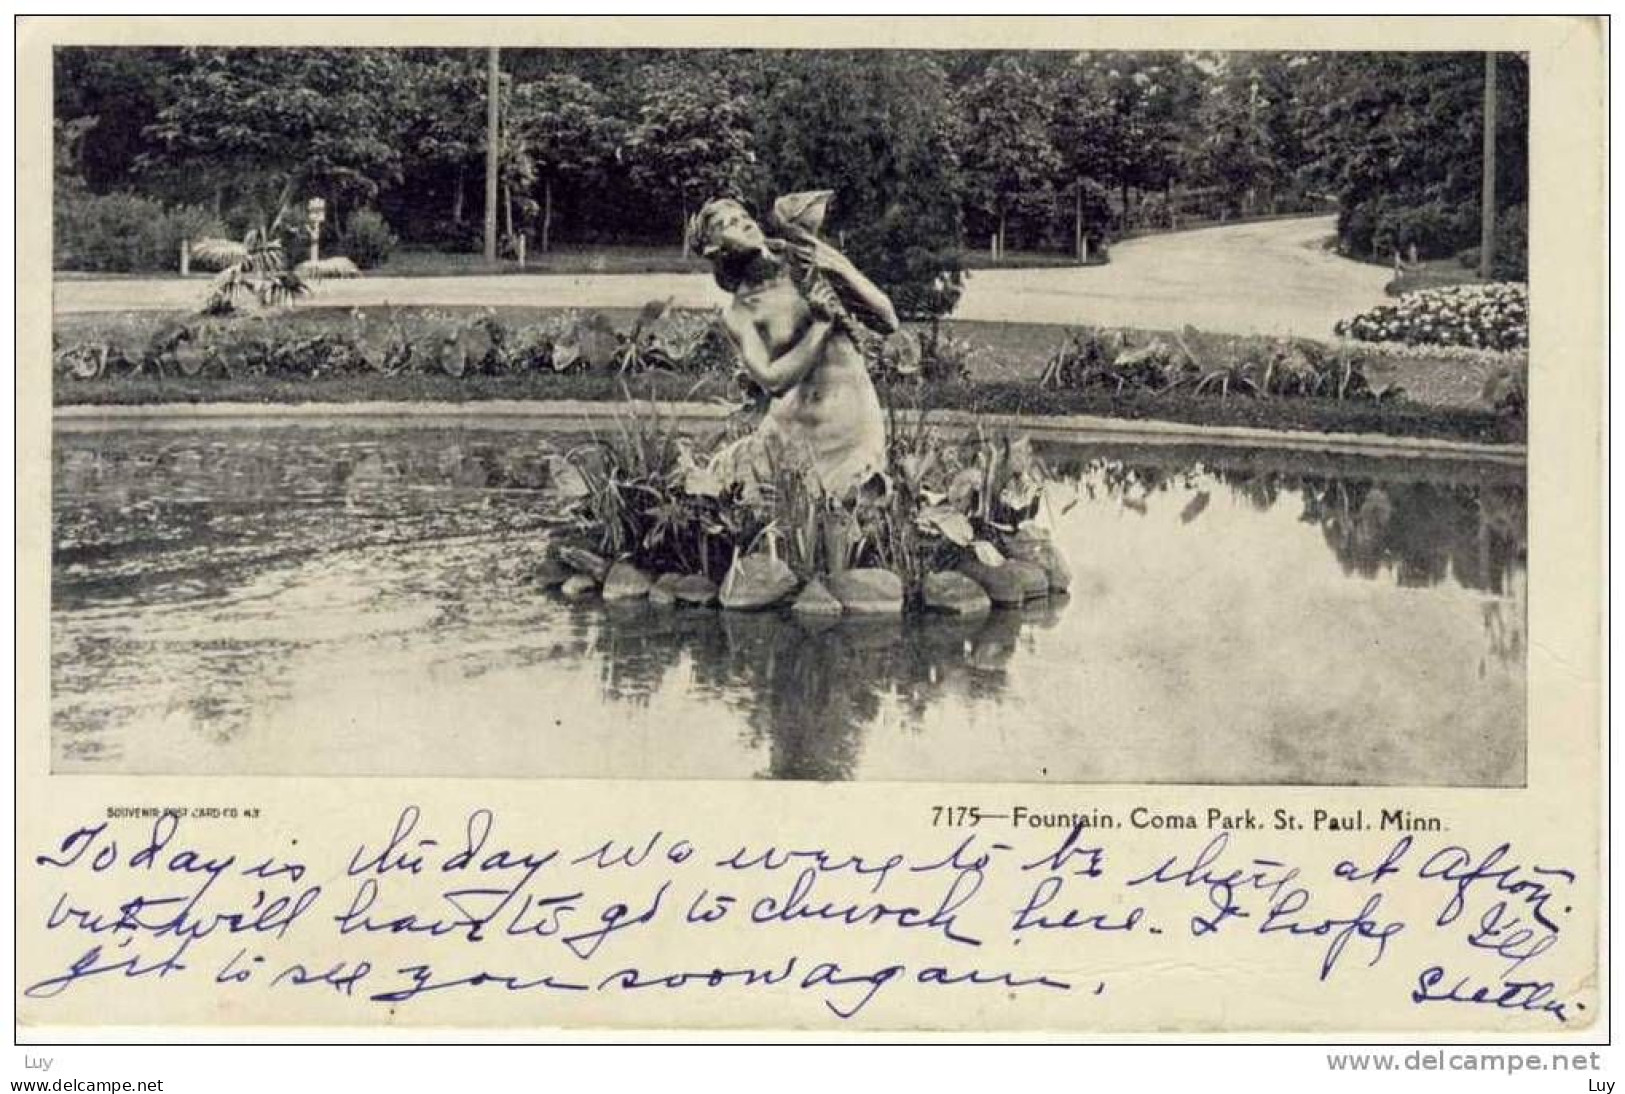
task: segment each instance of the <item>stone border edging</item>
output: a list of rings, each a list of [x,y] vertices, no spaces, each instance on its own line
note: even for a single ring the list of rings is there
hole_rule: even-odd
[[[1221,444],[1288,449],[1310,449],[1380,456],[1483,459],[1512,464],[1527,463],[1527,446],[1357,433],[1281,430],[1242,426],[1217,426],[1161,420],[1111,418],[1091,415],[988,414],[953,409],[923,411],[926,422],[954,427],[981,425],[1020,429],[1041,437],[1057,438],[1086,433],[1124,442]],[[317,423],[327,420],[405,418],[545,419],[556,422],[609,420],[621,403],[580,400],[483,400],[467,402],[243,403],[153,404],[142,405],[90,404],[53,407],[53,424],[71,429],[117,424],[168,426],[239,421],[258,423]],[[728,408],[700,403],[659,403],[662,414],[680,421],[721,421],[730,414]]]

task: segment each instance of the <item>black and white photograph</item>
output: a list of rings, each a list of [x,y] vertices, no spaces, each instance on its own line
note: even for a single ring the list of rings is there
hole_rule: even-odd
[[[1528,784],[1529,61],[1518,51],[1032,49],[536,48],[56,45],[51,62],[50,772],[54,775],[239,775],[1518,788]]]

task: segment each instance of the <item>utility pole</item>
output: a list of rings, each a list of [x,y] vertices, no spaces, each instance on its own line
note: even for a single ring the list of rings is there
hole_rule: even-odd
[[[1490,278],[1493,264],[1495,235],[1496,122],[1497,117],[1496,84],[1497,69],[1495,52],[1487,52],[1485,56],[1484,97],[1483,107],[1481,236],[1479,274],[1485,281]]]
[[[487,150],[486,161],[484,259],[488,265],[495,265],[497,258],[497,194],[499,167],[499,95],[500,87],[499,64],[499,49],[493,46],[488,49],[487,80]]]

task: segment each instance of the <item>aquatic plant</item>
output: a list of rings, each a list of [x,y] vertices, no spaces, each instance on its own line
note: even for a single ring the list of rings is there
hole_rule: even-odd
[[[612,428],[553,454],[552,492],[564,505],[568,545],[607,565],[622,559],[648,574],[685,573],[720,579],[737,560],[765,556],[783,563],[800,583],[854,569],[884,569],[899,576],[908,601],[918,604],[926,577],[972,560],[994,567],[1044,534],[1033,521],[1041,505],[1046,473],[1025,439],[982,431],[963,439],[950,439],[921,416],[893,413],[887,467],[850,496],[832,497],[801,465],[768,447],[749,476],[733,480],[718,473],[713,458],[743,433],[737,425],[705,438],[690,438],[655,405],[629,403]],[[583,555],[570,567],[582,570]]]

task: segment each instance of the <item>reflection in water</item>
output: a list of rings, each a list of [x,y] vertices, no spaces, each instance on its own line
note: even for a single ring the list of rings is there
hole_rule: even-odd
[[[1437,479],[1408,479],[1351,473],[1346,458],[1343,473],[1307,473],[1274,467],[1283,460],[1338,463],[1335,459],[1310,455],[1180,448],[1171,457],[1184,461],[1174,468],[1116,457],[1061,460],[1064,476],[1092,497],[1107,495],[1129,512],[1147,513],[1147,498],[1176,488],[1190,497],[1179,515],[1182,524],[1194,523],[1206,509],[1212,497],[1202,483],[1215,480],[1261,514],[1276,509],[1285,494],[1301,501],[1301,521],[1318,526],[1345,573],[1373,579],[1391,571],[1401,586],[1426,587],[1453,580],[1465,588],[1501,594],[1510,570],[1524,568],[1526,556],[1526,504],[1521,469],[1514,479],[1501,468],[1482,468],[1475,474]]]
[[[932,702],[953,691],[996,703],[1003,692],[1007,666],[1025,629],[1054,624],[1065,598],[973,619],[937,616],[906,621],[867,619],[808,620],[775,613],[745,614],[662,610],[643,605],[580,606],[574,610],[596,630],[590,651],[602,664],[603,695],[616,701],[645,703],[667,686],[675,664],[690,663],[696,687],[738,710],[747,722],[746,744],[767,754],[766,777],[824,781],[852,778],[865,731],[880,718],[887,703],[896,703],[905,729],[917,728]]]
[[[1264,450],[1075,445],[1040,450],[1059,483],[1050,495],[1055,537],[1077,570],[1073,599],[972,620],[807,623],[787,617],[568,604],[538,593],[525,579],[554,523],[545,501],[546,440],[533,430],[347,426],[63,431],[56,441],[53,564],[53,753],[56,770],[1007,780],[1519,784],[1523,781],[1526,515],[1522,468],[1477,463],[1376,460]]]

